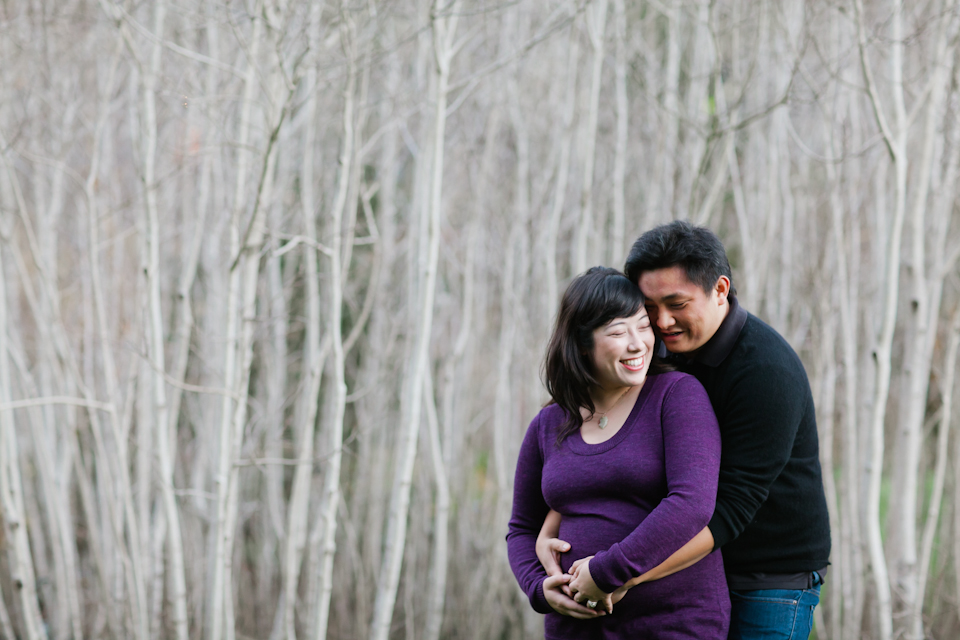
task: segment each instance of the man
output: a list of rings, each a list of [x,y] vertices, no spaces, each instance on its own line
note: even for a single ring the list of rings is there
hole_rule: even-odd
[[[646,298],[646,308],[657,334],[680,368],[693,375],[705,386],[721,427],[722,455],[716,511],[707,528],[672,558],[676,570],[716,548],[722,548],[732,606],[730,638],[808,638],[830,552],[830,529],[822,481],[814,407],[809,382],[798,355],[776,331],[738,305],[724,246],[712,232],[679,220],[645,232],[633,245],[625,267],[626,276],[638,283]]]

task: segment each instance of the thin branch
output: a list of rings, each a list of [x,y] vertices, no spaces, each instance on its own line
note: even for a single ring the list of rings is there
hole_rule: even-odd
[[[863,21],[863,9],[862,0],[855,0],[855,5],[858,36],[858,47],[861,64],[861,69],[866,83],[871,106],[891,158],[896,162],[897,154],[894,144],[893,134],[890,128],[880,102],[872,70],[867,57],[865,31]]]
[[[80,406],[103,410],[111,413],[115,413],[115,407],[113,403],[108,403],[67,396],[48,396],[43,397],[0,403],[0,411],[4,411],[25,408],[48,405],[63,405]]]
[[[270,253],[271,257],[275,258],[286,254],[300,244],[304,244],[310,246],[328,257],[332,255],[332,250],[324,245],[306,236],[300,235],[278,234],[273,236],[290,241]]]

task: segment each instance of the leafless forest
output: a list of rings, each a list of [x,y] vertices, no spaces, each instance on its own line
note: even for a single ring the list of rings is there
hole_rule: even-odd
[[[528,421],[545,400],[538,367],[559,294],[569,277],[594,264],[620,265],[633,237],[656,223],[683,217],[717,230],[729,249],[741,302],[786,335],[806,363],[817,403],[835,551],[815,629],[820,640],[960,637],[960,412],[954,399],[960,326],[960,80],[958,0],[828,0],[397,0],[314,3],[283,0],[2,0],[0,15],[0,638],[39,638],[312,638],[539,638],[543,628],[512,580],[504,544],[515,456]]]

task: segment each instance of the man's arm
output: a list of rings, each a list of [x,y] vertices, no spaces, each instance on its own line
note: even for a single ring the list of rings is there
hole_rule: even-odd
[[[717,410],[723,441],[716,510],[708,525],[714,541],[714,548],[719,548],[737,537],[748,527],[767,498],[771,487],[789,461],[807,403],[809,384],[801,365],[787,362],[751,362],[733,372],[731,383]]]
[[[714,539],[708,527],[704,527],[697,535],[658,566],[624,584],[627,589],[643,582],[648,582],[661,579],[695,564],[711,553],[714,548]]]

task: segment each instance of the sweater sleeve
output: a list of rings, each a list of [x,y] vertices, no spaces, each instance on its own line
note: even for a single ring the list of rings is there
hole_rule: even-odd
[[[770,488],[789,460],[803,414],[808,404],[809,384],[803,371],[783,361],[763,364],[752,362],[732,374],[724,384],[723,418],[723,452],[716,509],[709,525],[717,549],[736,538],[753,520],[758,510],[767,498]]]
[[[702,530],[714,512],[720,456],[720,436],[717,421],[704,388],[692,376],[683,376],[676,381],[664,397],[661,414],[667,494],[633,532],[620,542],[597,554],[590,562],[590,573],[599,588],[610,593],[634,577],[641,575],[659,565]]]
[[[542,493],[541,486],[543,458],[539,442],[541,416],[537,416],[530,424],[520,449],[515,476],[513,505],[506,538],[509,562],[520,587],[527,596],[534,610],[540,613],[553,613],[543,594],[543,583],[547,576],[537,557],[535,546],[538,535],[549,510]]]

